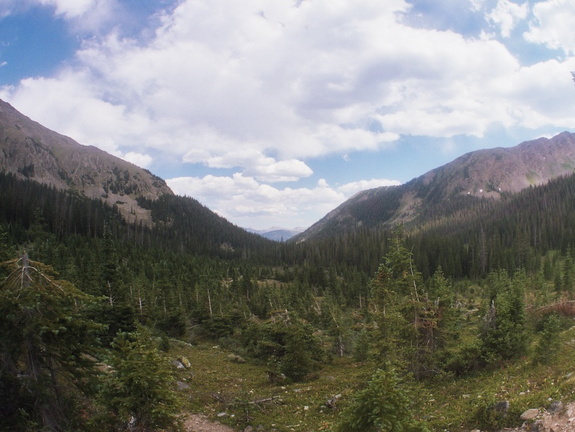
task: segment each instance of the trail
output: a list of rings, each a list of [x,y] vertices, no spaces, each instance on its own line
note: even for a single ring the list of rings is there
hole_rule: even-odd
[[[192,414],[187,416],[184,425],[184,430],[187,432],[235,432],[235,430],[229,427],[216,422],[211,421],[206,417],[202,415]]]

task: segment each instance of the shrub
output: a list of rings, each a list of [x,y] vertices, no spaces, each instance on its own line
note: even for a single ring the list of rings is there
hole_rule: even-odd
[[[349,406],[342,412],[340,421],[336,428],[336,432],[403,432],[428,431],[427,427],[421,423],[415,421],[411,409],[411,401],[406,392],[402,387],[399,379],[393,369],[385,370],[378,369],[372,376],[366,387],[355,394]]]
[[[540,333],[539,339],[536,345],[534,355],[534,362],[536,363],[548,364],[560,349],[560,342],[561,320],[557,315],[553,314],[545,319],[542,325],[542,329]]]
[[[366,329],[362,329],[359,333],[356,339],[355,344],[353,355],[355,361],[362,362],[366,361],[368,359],[369,349],[369,336]]]
[[[118,426],[125,427],[129,422],[134,430],[149,431],[168,428],[175,431],[178,426],[177,415],[180,409],[180,405],[177,395],[173,389],[174,379],[171,366],[167,358],[152,345],[150,332],[141,327],[135,332],[130,334],[120,333],[114,340],[112,344],[114,351],[109,361],[112,371],[107,378],[102,394],[103,403],[113,415],[113,420]]]
[[[304,380],[308,375],[316,369],[319,363],[323,358],[323,350],[319,341],[313,334],[312,327],[295,319],[290,322],[270,321],[263,323],[253,323],[243,332],[242,339],[245,345],[247,354],[270,365],[271,373],[282,373],[290,380],[296,382]]]

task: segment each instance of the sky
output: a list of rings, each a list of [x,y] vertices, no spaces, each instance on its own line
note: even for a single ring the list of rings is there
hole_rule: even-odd
[[[59,0],[0,0],[0,98],[38,122],[85,145],[92,145],[138,165],[165,179],[175,193],[192,197],[238,226],[254,229],[308,227],[360,190],[404,183],[475,149],[512,146],[526,140],[575,130],[575,86],[570,72],[575,70],[575,2],[571,0]]]

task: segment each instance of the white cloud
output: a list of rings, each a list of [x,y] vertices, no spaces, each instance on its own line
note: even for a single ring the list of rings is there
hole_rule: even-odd
[[[469,0],[469,1],[471,8],[472,11],[478,11],[482,10],[486,1],[487,0]]]
[[[0,3],[0,19],[13,14],[19,11],[24,10],[29,7],[30,3],[33,3],[37,0],[2,0]]]
[[[72,32],[78,32],[84,35],[92,33],[99,33],[111,24],[113,26],[121,21],[124,9],[121,4],[121,0],[0,0],[0,17],[18,13],[23,13],[32,7],[41,6],[52,9],[56,17],[66,20]]]
[[[509,0],[498,0],[496,7],[488,14],[488,19],[499,27],[501,35],[506,38],[510,36],[512,31],[520,21],[525,19],[527,17],[529,10],[527,2],[520,4],[515,3]]]
[[[278,182],[295,181],[309,176],[314,173],[303,161],[292,159],[278,161],[274,158],[265,156],[255,149],[243,149],[233,150],[233,145],[229,145],[227,152],[225,147],[215,155],[210,155],[208,151],[202,149],[198,150],[192,149],[185,155],[185,159],[190,162],[203,163],[209,167],[214,168],[230,168],[244,167],[244,175],[252,176],[259,180],[270,182]]]
[[[349,197],[360,191],[386,186],[396,186],[402,183],[396,180],[382,179],[371,179],[369,180],[362,180],[354,182],[348,183],[344,185],[337,188],[338,191],[343,193],[347,197]]]
[[[245,171],[245,175],[253,175],[256,179],[268,182],[289,182],[296,181],[302,178],[309,177],[313,172],[304,162],[293,159],[276,162],[273,158],[255,159],[259,162],[256,166],[255,164]]]
[[[520,66],[503,45],[495,41],[466,39],[454,32],[412,28],[401,24],[395,13],[410,10],[403,0],[386,1],[368,0],[353,3],[322,0],[301,3],[298,9],[291,0],[281,0],[271,3],[261,0],[209,2],[205,0],[186,0],[164,15],[153,39],[142,41],[124,38],[117,32],[86,42],[77,56],[78,63],[50,79],[28,80],[19,87],[3,94],[19,108],[60,130],[69,130],[73,118],[76,139],[113,149],[137,144],[169,151],[186,161],[213,165],[226,158],[226,165],[254,169],[241,158],[242,152],[264,158],[274,155],[275,163],[296,166],[288,161],[383,148],[403,134],[449,137],[459,134],[481,136],[490,126],[501,121],[501,114],[493,107],[500,104],[502,95],[484,91],[502,80],[513,78]],[[62,13],[76,14],[97,3],[85,0],[76,7],[66,1],[57,3]],[[96,132],[84,107],[94,107],[103,124],[112,125]],[[53,106],[71,105],[72,117],[55,115]],[[380,130],[367,126],[379,121]],[[40,94],[44,102],[35,107]],[[511,6],[509,14],[520,14]]]
[[[149,120],[129,112],[125,106],[111,103],[100,97],[101,91],[90,85],[90,76],[82,71],[65,71],[57,78],[30,78],[21,81],[19,86],[0,88],[0,98],[11,102],[28,116],[39,122],[43,125],[73,138],[82,144],[96,146],[114,155],[121,155],[120,146],[137,145],[140,134],[145,134],[150,128]]]
[[[122,156],[123,159],[136,165],[140,167],[145,168],[149,167],[153,161],[152,157],[148,155],[135,152],[129,152]]]
[[[575,92],[570,71],[575,70],[575,57],[570,57],[563,61],[553,60],[537,63],[531,66],[521,68],[514,74],[513,79],[499,81],[491,88],[502,96],[502,103],[498,109],[509,125],[518,125],[528,128],[536,129],[546,126],[554,126],[558,128],[568,128],[575,118],[575,106],[573,102]]]
[[[266,228],[275,224],[286,227],[303,226],[309,226],[358,191],[369,188],[400,184],[396,181],[384,179],[374,179],[346,184],[339,187],[332,187],[324,179],[320,179],[314,188],[286,188],[280,189],[257,182],[254,178],[246,177],[240,174],[236,174],[231,177],[221,177],[210,175],[201,178],[195,177],[184,177],[168,179],[167,183],[175,193],[194,197],[210,208],[215,209],[223,216],[242,226],[257,225],[252,228]]]
[[[19,85],[0,89],[0,96],[40,123],[80,141],[155,167],[169,166],[175,162],[236,171],[233,177],[205,176],[171,180],[171,185],[205,201],[225,215],[246,218],[247,214],[267,216],[280,210],[295,216],[315,204],[328,209],[362,183],[334,188],[322,182],[311,188],[278,189],[264,183],[296,181],[313,175],[309,160],[336,155],[348,159],[361,150],[377,151],[396,145],[400,136],[413,135],[448,139],[462,135],[480,137],[497,127],[536,129],[545,125],[567,128],[575,123],[575,110],[570,73],[575,67],[571,57],[524,65],[501,43],[485,32],[477,39],[452,32],[407,26],[400,17],[411,10],[405,0],[318,0],[295,3],[291,0],[220,0],[183,0],[157,17],[159,25],[140,39],[126,37],[119,26],[113,32],[84,41],[76,57],[52,77],[24,79]],[[575,3],[568,0],[549,0],[533,5],[534,20],[525,39],[573,53],[575,43],[571,25],[575,17]],[[36,0],[52,6],[63,18],[79,22],[92,16],[93,9],[104,4],[109,12],[119,5],[114,0]],[[526,5],[500,0],[489,16],[504,36],[512,36],[519,20],[526,17]],[[483,11],[491,1],[475,0],[461,4]]]
[[[555,49],[561,49],[566,53],[571,55],[575,54],[575,34],[573,31],[573,23],[575,19],[575,3],[570,0],[546,0],[548,1],[538,2],[533,7],[533,14],[535,18],[530,26],[530,30],[524,34],[525,39],[531,42],[545,45],[550,48]]]
[[[91,10],[95,9],[98,4],[98,0],[37,0],[40,4],[54,6],[58,15],[63,15],[67,18],[72,18],[77,17],[86,13]]]

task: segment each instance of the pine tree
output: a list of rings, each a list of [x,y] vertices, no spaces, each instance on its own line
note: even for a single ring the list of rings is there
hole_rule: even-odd
[[[574,265],[570,246],[568,248],[565,257],[563,265],[563,270],[561,282],[561,286],[562,290],[567,292],[570,295],[573,291],[573,269]]]
[[[4,227],[0,224],[0,262],[3,262],[9,259],[10,256],[12,256],[12,249],[9,244],[8,240],[8,236],[6,231]]]
[[[93,357],[89,355],[97,349],[96,331],[101,327],[84,317],[83,310],[87,305],[96,302],[95,298],[85,295],[67,281],[57,280],[51,268],[41,263],[30,260],[26,253],[20,258],[2,263],[10,272],[0,285],[0,371],[2,385],[11,388],[11,399],[1,401],[3,414],[0,424],[36,424],[38,429],[59,430],[72,427],[77,418],[73,409],[74,394],[90,394],[95,373]]]
[[[561,328],[561,322],[558,316],[553,314],[545,318],[543,323],[543,327],[536,345],[534,355],[534,363],[538,363],[549,364],[553,358],[561,348],[560,334]]]
[[[430,298],[424,285],[422,276],[415,267],[412,255],[406,247],[402,229],[399,226],[390,242],[390,247],[372,282],[372,311],[379,330],[378,342],[381,361],[390,361],[397,365],[405,367],[419,379],[434,372],[433,355],[437,342],[438,330],[442,317],[442,310],[445,306],[445,300]],[[437,275],[436,286],[431,287],[444,297],[447,283]]]
[[[146,432],[164,429],[175,430],[179,427],[177,415],[180,411],[180,402],[174,389],[175,380],[169,360],[153,345],[150,333],[144,327],[139,327],[137,331],[130,333],[119,333],[112,344],[113,351],[109,361],[112,371],[107,378],[105,387],[102,394],[103,403],[115,416],[115,421],[121,426],[131,425],[132,430],[139,432]]]
[[[491,274],[489,280],[489,288],[491,292],[489,310],[486,317],[483,331],[480,336],[484,358],[487,363],[492,363],[500,359],[509,359],[521,356],[527,349],[527,339],[524,298],[524,289],[527,277],[523,270],[518,270],[512,280],[504,270]]]

